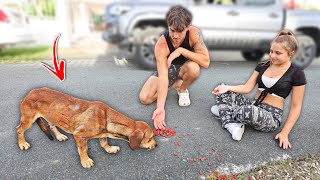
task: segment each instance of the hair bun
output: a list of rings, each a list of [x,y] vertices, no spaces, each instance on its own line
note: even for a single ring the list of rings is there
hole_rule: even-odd
[[[287,35],[293,35],[292,31],[285,29],[281,31],[280,32],[278,36]]]

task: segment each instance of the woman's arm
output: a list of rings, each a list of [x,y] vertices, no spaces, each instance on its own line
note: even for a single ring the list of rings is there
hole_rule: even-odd
[[[275,139],[279,139],[279,146],[283,148],[284,149],[291,148],[292,146],[288,139],[288,136],[290,132],[295,124],[300,114],[303,100],[305,88],[305,85],[301,85],[303,86],[293,86],[292,91],[292,96],[290,105],[290,109],[288,117],[283,128],[275,137]]]
[[[260,72],[254,71],[253,73],[246,83],[247,84],[241,85],[232,86],[226,85],[220,85],[215,88],[212,92],[213,94],[218,95],[224,93],[228,91],[237,92],[235,93],[245,94],[250,92],[255,87],[259,73]]]

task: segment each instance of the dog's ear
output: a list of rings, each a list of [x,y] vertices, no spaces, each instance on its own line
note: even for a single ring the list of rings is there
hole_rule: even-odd
[[[129,145],[132,150],[134,150],[138,148],[143,138],[143,134],[144,135],[142,131],[138,129],[137,128],[134,132],[133,131],[129,137]]]

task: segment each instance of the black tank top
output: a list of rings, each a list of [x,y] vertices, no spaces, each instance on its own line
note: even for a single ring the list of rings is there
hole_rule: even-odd
[[[170,54],[169,53],[168,58],[171,53],[175,50],[175,49],[173,45],[170,40],[169,33],[169,32],[167,29],[163,34],[167,42],[168,47],[170,51]],[[183,41],[179,47],[182,47],[191,51],[193,51],[193,47],[190,46],[189,41],[189,31],[187,31],[185,39]],[[172,61],[172,64],[177,65],[183,65],[188,59],[181,55],[181,56],[178,57]]]

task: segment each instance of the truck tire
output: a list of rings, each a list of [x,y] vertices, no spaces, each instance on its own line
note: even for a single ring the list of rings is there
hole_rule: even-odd
[[[265,53],[259,50],[254,50],[256,51],[244,51],[242,52],[242,56],[245,60],[250,61],[260,61],[262,57],[263,57]]]
[[[152,69],[152,70],[156,69],[156,62],[154,52],[155,45],[157,41],[166,28],[162,27],[156,27],[148,26],[144,28],[138,28],[134,30],[133,35],[134,54],[135,62],[137,62],[140,66],[141,67],[145,69]]]
[[[298,66],[302,68],[305,68],[311,64],[315,57],[316,53],[316,45],[314,41],[311,37],[306,35],[300,34],[301,35],[297,35],[296,38],[298,42],[299,46],[298,45],[298,50],[295,56],[293,57],[292,62]]]

